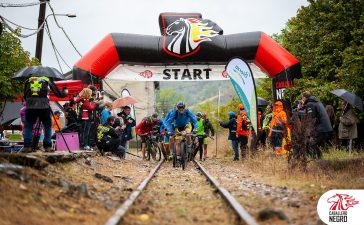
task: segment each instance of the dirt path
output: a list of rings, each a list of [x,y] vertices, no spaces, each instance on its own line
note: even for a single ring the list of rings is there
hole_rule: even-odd
[[[241,161],[235,162],[228,160],[211,159],[201,164],[231,193],[241,203],[244,208],[258,220],[259,224],[294,224],[296,225],[317,224],[318,218],[316,211],[316,206],[317,200],[312,200],[310,196],[304,192],[291,189],[285,186],[275,186],[265,183],[263,179],[256,174],[250,174],[247,169]],[[272,209],[276,212],[273,212],[269,209]],[[259,221],[259,213],[261,218]]]
[[[155,165],[156,163],[144,162],[134,157],[129,157],[124,161],[115,161],[105,157],[95,157],[86,159],[83,158],[71,163],[50,165],[42,171],[37,170],[25,167],[19,175],[7,175],[0,172],[0,225],[36,225],[45,224],[49,225],[68,224],[74,224],[97,225],[104,224],[114,211],[130,194]]]
[[[180,168],[173,168],[171,162],[162,165],[155,178],[153,178],[136,202],[131,208],[124,218],[122,224],[156,224],[161,225],[168,224],[201,224],[239,224],[236,216],[227,204],[215,190],[201,173],[195,167],[193,163],[189,163],[185,171]]]

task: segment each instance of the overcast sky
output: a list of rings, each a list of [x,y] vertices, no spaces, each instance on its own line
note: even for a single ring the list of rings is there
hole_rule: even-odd
[[[57,16],[58,20],[80,52],[84,55],[105,36],[109,33],[128,33],[152,35],[160,35],[158,20],[159,14],[163,12],[197,12],[202,14],[203,18],[212,20],[224,30],[224,34],[230,34],[257,31],[262,31],[268,34],[279,33],[284,27],[289,18],[295,16],[299,7],[308,5],[307,0],[98,0],[49,0],[56,13],[75,13],[78,17],[72,18]],[[40,5],[22,8],[0,8],[0,15],[20,25],[31,28],[36,28]],[[55,24],[53,18],[49,16],[48,20],[52,37],[58,50],[68,64],[72,67],[80,58],[59,28]],[[44,40],[42,58],[43,65],[59,68],[47,34],[44,32]],[[28,38],[21,38],[23,48],[35,56],[36,35]],[[0,3],[22,3],[37,2],[37,0],[0,0]],[[68,66],[61,62],[63,72],[69,71]],[[27,34],[33,31],[22,30],[22,34]],[[52,11],[47,7],[46,16]]]

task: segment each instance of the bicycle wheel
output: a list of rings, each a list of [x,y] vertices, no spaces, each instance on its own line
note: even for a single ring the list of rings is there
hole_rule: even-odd
[[[164,146],[162,143],[159,143],[160,148],[162,153],[165,160],[168,161],[168,157]]]
[[[155,154],[155,159],[156,161],[160,161],[161,159],[161,154],[162,156],[161,149],[158,143],[153,143],[152,146],[152,153]]]
[[[173,161],[173,167],[176,167],[177,165],[177,160],[176,153],[175,144],[174,142],[172,147]]]
[[[196,148],[196,144],[194,143],[191,144],[191,149],[189,149],[188,154],[188,161],[193,161],[194,157],[194,152]]]
[[[187,161],[186,146],[186,145],[182,140],[180,146],[180,151],[181,163],[180,161],[183,170],[185,170]]]
[[[152,148],[151,150],[151,144],[150,143],[146,143],[146,155],[147,153],[146,159],[149,161],[151,157],[151,152]]]

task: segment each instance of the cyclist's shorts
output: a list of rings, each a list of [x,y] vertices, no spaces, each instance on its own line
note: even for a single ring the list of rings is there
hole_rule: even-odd
[[[164,135],[164,144],[169,144],[169,142],[170,136],[168,135]]]
[[[206,144],[207,146],[208,142],[208,137],[207,137],[205,138],[204,139],[203,144]]]
[[[188,124],[184,127],[175,128],[176,133],[177,132],[180,132],[185,131],[186,133],[190,133],[191,131],[191,124]],[[176,136],[175,139],[177,140],[181,140],[182,138],[182,136]]]

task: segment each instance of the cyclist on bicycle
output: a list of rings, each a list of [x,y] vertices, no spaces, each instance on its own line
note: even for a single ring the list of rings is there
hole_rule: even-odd
[[[161,135],[162,134],[163,126],[164,128],[164,123],[162,119],[158,118],[158,114],[157,113],[153,113],[152,116],[153,130],[153,134],[157,134]]]
[[[142,153],[142,157],[144,161],[146,158],[145,151],[146,153],[146,136],[150,134],[153,130],[154,124],[152,118],[153,117],[147,116],[136,126],[136,134],[140,136],[141,137],[141,141],[142,147],[141,145]]]
[[[193,126],[195,132],[197,129],[197,121],[195,115],[188,109],[186,109],[185,103],[181,101],[176,104],[176,109],[174,109],[171,113],[169,117],[165,122],[167,129],[168,134],[173,134],[175,130],[177,132],[181,132],[183,136],[184,135],[191,132],[191,124],[192,122]],[[176,143],[176,152],[177,158],[179,161],[180,157],[180,142],[182,138],[181,136],[177,136],[175,137]],[[191,137],[187,135],[187,147],[191,149]],[[173,144],[173,139],[174,138],[170,139],[171,144]],[[174,129],[172,126],[173,123]]]

